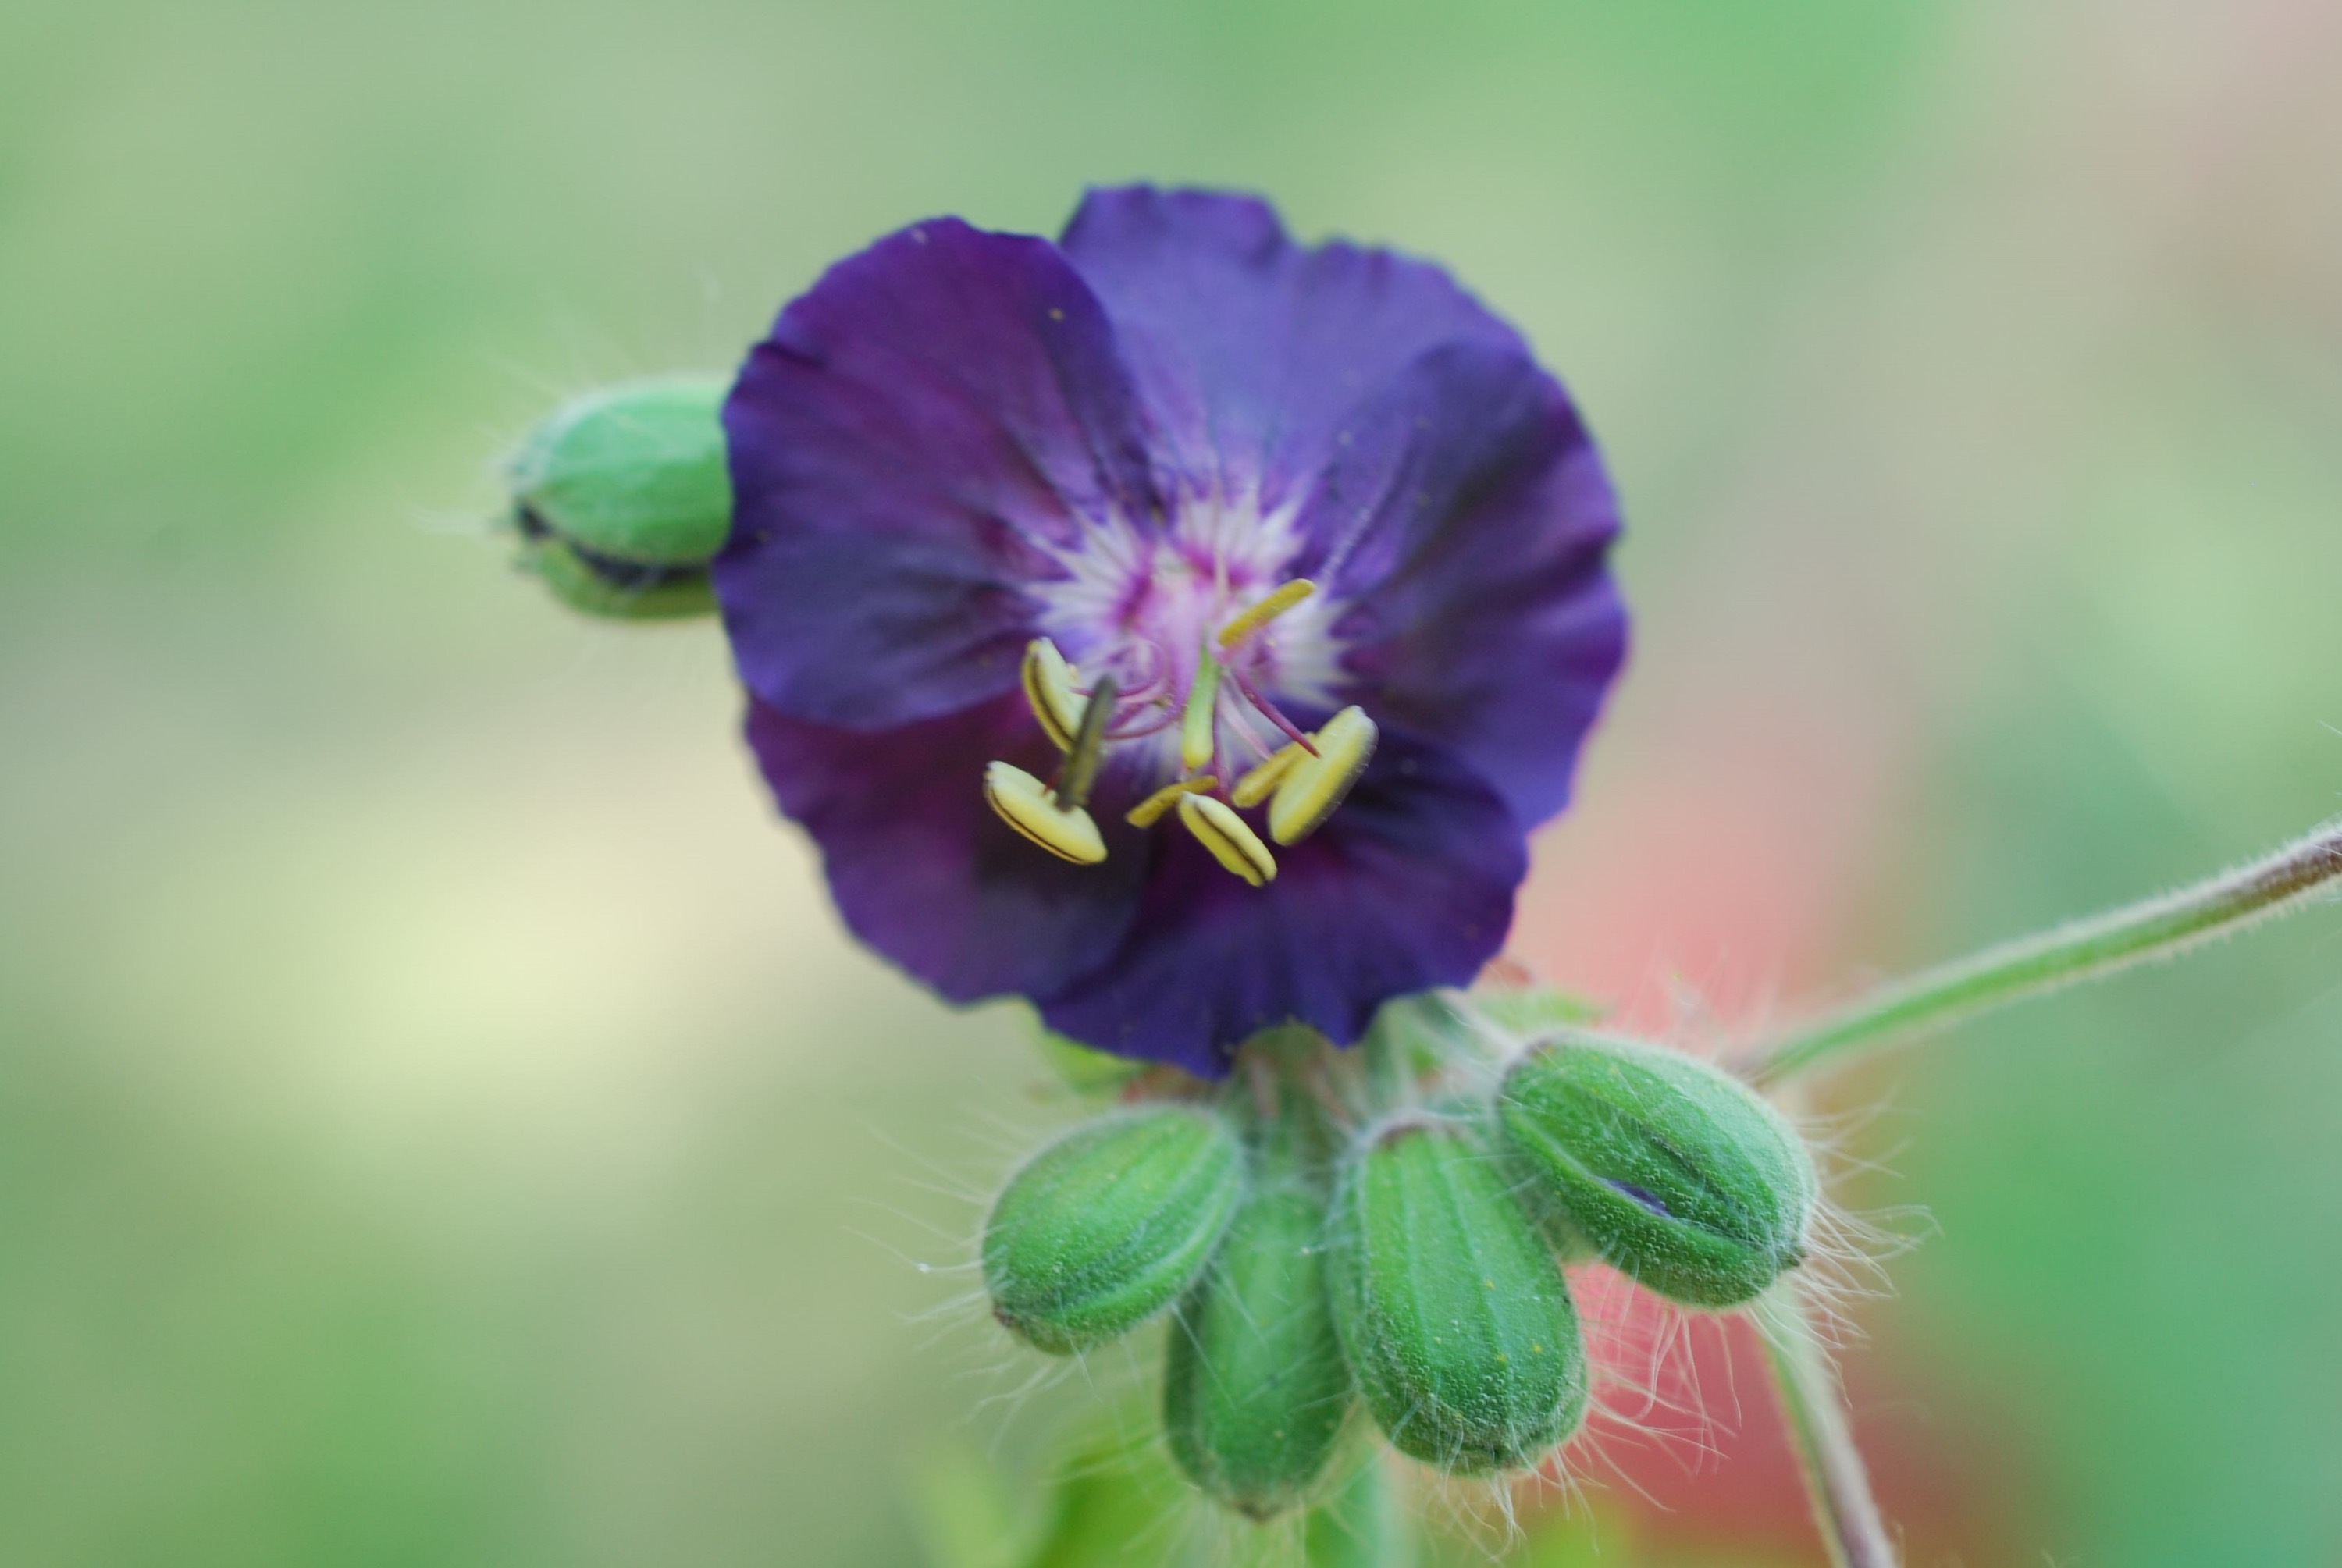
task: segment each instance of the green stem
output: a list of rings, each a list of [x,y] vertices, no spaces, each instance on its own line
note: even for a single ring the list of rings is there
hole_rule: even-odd
[[[1306,1568],[1411,1568],[1416,1559],[1411,1523],[1392,1483],[1388,1460],[1379,1453],[1369,1458],[1335,1496],[1313,1510],[1305,1517],[1303,1543]]]
[[[2306,906],[2330,893],[2342,874],[2342,818],[2258,861],[2167,894],[1999,945],[1912,976],[1758,1048],[1740,1066],[1755,1082],[1770,1083],[1809,1072],[1820,1064],[1917,1038],[1987,1011],[2078,983],[2107,976],[2134,964],[2168,958],[2269,917]]]
[[[1774,1383],[1818,1529],[1827,1549],[1832,1568],[1896,1568],[1899,1561],[1869,1485],[1867,1471],[1854,1441],[1840,1387],[1815,1333],[1811,1310],[1795,1276],[1783,1280],[1759,1303],[1755,1316],[1765,1343]]]

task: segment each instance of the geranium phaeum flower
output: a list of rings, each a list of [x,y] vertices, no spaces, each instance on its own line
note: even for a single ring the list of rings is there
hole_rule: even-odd
[[[732,536],[712,572],[750,705],[748,737],[781,806],[819,842],[836,903],[857,934],[954,1001],[1021,993],[1055,1029],[1104,1049],[1216,1075],[1253,1030],[1294,1020],[1350,1043],[1386,997],[1468,980],[1502,943],[1526,864],[1525,834],[1565,805],[1579,746],[1623,658],[1626,616],[1605,563],[1617,515],[1602,464],[1569,399],[1516,334],[1431,265],[1352,245],[1296,245],[1260,200],[1139,187],[1091,194],[1057,244],[938,219],[912,226],[835,265],[754,350],[725,409],[736,502]]]

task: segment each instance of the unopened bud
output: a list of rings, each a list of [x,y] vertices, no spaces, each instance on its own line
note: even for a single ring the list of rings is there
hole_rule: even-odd
[[[1583,1420],[1587,1396],[1586,1367],[1575,1310],[1555,1257],[1513,1196],[1502,1168],[1460,1123],[1411,1116],[1386,1124],[1352,1154],[1337,1194],[1332,1229],[1332,1290],[1339,1336],[1370,1411],[1396,1448],[1462,1474],[1525,1467],[1570,1435]]]
[[[1267,1519],[1311,1498],[1340,1441],[1354,1399],[1353,1384],[1333,1323],[1323,1244],[1331,1148],[1322,1113],[1289,1081],[1274,1114],[1254,1120],[1252,1185],[1206,1274],[1181,1303],[1172,1324],[1166,1356],[1165,1421],[1171,1452],[1187,1475],[1208,1494],[1256,1519]]]
[[[586,614],[626,619],[670,618],[710,613],[715,606],[706,566],[728,536],[732,503],[720,410],[728,388],[722,379],[690,377],[639,381],[597,390],[567,403],[532,432],[510,463],[508,474],[524,566],[539,575],[562,602]]]
[[[1171,1303],[1202,1272],[1243,1194],[1243,1153],[1235,1131],[1222,1115],[1201,1107],[1164,1104],[1112,1115],[1077,1128],[1032,1158],[1012,1176],[987,1219],[982,1243],[983,1272],[996,1319],[1042,1352],[1066,1355],[1116,1339]]]
[[[1717,1068],[1679,1053],[1633,1042],[1566,1033],[1536,1046],[1509,1071],[1496,1114],[1509,1146],[1534,1179],[1535,1192],[1606,1262],[1656,1293],[1693,1307],[1723,1308],[1744,1304],[1801,1259],[1818,1186],[1810,1156],[1787,1120],[1750,1087]]]

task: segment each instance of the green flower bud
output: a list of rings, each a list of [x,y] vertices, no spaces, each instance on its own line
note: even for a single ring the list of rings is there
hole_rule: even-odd
[[[529,434],[507,469],[524,566],[538,574],[561,601],[586,614],[628,619],[667,618],[709,613],[715,606],[706,567],[728,535],[732,503],[720,410],[729,385],[718,379],[693,377],[634,382],[592,392],[564,405]]]
[[[1009,1330],[1045,1353],[1066,1355],[1117,1338],[1170,1303],[1201,1274],[1244,1193],[1244,1154],[1233,1127],[1218,1114],[1196,1106],[1162,1104],[1109,1116],[1077,1128],[1032,1158],[1013,1175],[987,1218],[981,1249],[984,1273],[996,1316]]]
[[[1278,1113],[1254,1129],[1252,1184],[1208,1270],[1180,1304],[1168,1338],[1164,1420],[1172,1453],[1186,1474],[1208,1494],[1256,1519],[1266,1519],[1308,1499],[1339,1444],[1354,1399],[1353,1384],[1333,1323],[1323,1244],[1331,1136],[1316,1106],[1288,1080]]]
[[[1607,1262],[1655,1292],[1691,1306],[1722,1309],[1752,1301],[1783,1271],[1800,1263],[1818,1184],[1804,1144],[1784,1117],[1747,1085],[1720,1070],[1680,1053],[1626,1041],[1566,1033],[1536,1046],[1510,1070],[1497,1103],[1497,1118],[1512,1151],[1534,1178],[1534,1191]]]
[[[1461,1123],[1413,1116],[1386,1124],[1352,1154],[1335,1203],[1330,1262],[1337,1332],[1370,1411],[1396,1448],[1410,1455],[1466,1474],[1527,1466],[1577,1429],[1586,1411],[1588,1376],[1576,1313],[1557,1263],[1511,1193],[1505,1172]]]

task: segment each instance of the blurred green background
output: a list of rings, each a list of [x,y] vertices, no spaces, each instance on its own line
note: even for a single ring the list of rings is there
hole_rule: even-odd
[[[1064,1116],[1009,1012],[951,1015],[841,937],[803,843],[765,808],[715,631],[582,625],[505,569],[494,460],[561,394],[637,372],[725,365],[826,262],[922,215],[1053,232],[1085,183],[1143,177],[1258,187],[1295,223],[1438,255],[1526,330],[1586,404],[1626,493],[1639,645],[1571,815],[1545,834],[1516,943],[1523,960],[1690,1037],[1744,1030],[1852,981],[2209,869],[2336,810],[2342,745],[2342,10],[2281,0],[1771,0],[864,4],[0,0],[0,1561],[12,1564],[911,1564],[936,1489],[1011,1488],[1078,1388],[971,1413],[1030,1373],[955,1295],[976,1195],[1033,1134]],[[1971,1029],[1841,1086],[1857,1206],[1924,1205],[1937,1231],[1859,1313],[1858,1417],[1915,1563],[2315,1564],[2342,1557],[2342,916],[2325,913],[2187,964]],[[1743,1386],[1698,1473],[1652,1463],[1586,1496],[1613,1563],[1813,1562],[1761,1396]]]

